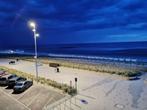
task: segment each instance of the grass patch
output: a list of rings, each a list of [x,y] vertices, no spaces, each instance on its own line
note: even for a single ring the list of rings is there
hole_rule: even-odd
[[[67,67],[80,69],[92,71],[99,72],[114,74],[115,74],[127,77],[131,77],[135,76],[140,75],[141,72],[139,71],[147,71],[146,66],[140,65],[134,65],[122,63],[117,62],[107,63],[100,63],[96,64],[84,63],[76,62],[64,60],[57,60],[49,59],[49,60],[46,58],[40,58],[39,61],[40,62],[44,64],[55,63],[57,63],[61,65],[62,66]],[[31,61],[31,62],[35,60],[33,59],[25,59],[23,60],[30,61]]]

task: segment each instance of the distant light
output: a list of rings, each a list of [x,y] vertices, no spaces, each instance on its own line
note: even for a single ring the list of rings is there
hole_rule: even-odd
[[[35,22],[30,22],[29,25],[34,28],[36,27],[36,26]]]
[[[15,52],[12,50],[10,50],[10,53],[13,54]]]
[[[36,37],[39,37],[39,34],[37,32]]]
[[[35,28],[31,30],[34,32],[37,30]]]

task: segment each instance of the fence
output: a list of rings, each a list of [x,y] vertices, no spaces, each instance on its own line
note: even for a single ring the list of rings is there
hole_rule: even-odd
[[[42,109],[45,110],[78,110],[82,108],[77,104],[78,97],[77,99],[76,97],[78,96],[65,96],[67,97],[63,98],[60,100],[48,106],[46,106]]]

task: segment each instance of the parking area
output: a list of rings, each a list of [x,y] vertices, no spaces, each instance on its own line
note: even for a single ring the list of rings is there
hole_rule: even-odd
[[[53,89],[50,88],[46,86],[39,84],[36,83],[31,87],[25,91],[21,93],[17,94],[18,93],[13,93],[13,90],[6,87],[7,86],[0,87],[0,110],[40,110],[44,108],[44,107],[49,105],[63,98],[64,97],[66,96],[64,95],[63,94],[53,90]]]

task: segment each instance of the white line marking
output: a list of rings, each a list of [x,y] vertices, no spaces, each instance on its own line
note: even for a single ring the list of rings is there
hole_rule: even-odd
[[[7,93],[6,93],[2,90],[0,88],[0,91],[9,97],[14,100],[18,103],[25,107],[26,109],[31,110],[31,109],[27,107],[27,106],[20,102],[16,99]]]
[[[41,94],[39,93],[30,101],[31,102],[27,105],[30,106],[33,101]]]

